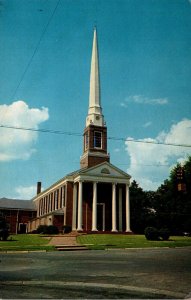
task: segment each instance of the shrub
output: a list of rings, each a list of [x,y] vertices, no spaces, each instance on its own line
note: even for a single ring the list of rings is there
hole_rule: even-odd
[[[37,229],[37,233],[40,234],[47,234],[48,232],[48,225],[39,225]]]
[[[64,225],[63,228],[63,233],[70,233],[72,230],[71,226],[67,225]]]
[[[9,235],[9,225],[6,221],[6,219],[3,214],[0,214],[0,240],[6,241]]]
[[[50,226],[46,225],[39,225],[36,231],[38,234],[58,234],[59,232],[58,228],[57,227],[53,225],[48,225]]]
[[[158,230],[154,227],[147,227],[146,229],[145,227],[144,233],[147,240],[158,240],[159,238],[159,234]]]
[[[58,234],[59,232],[58,227],[54,226],[55,225],[50,225],[49,227],[48,225],[47,232],[49,234]]]
[[[5,241],[8,239],[9,235],[9,230],[7,228],[4,228],[0,229],[0,240]]]
[[[159,231],[159,237],[163,238],[161,239],[164,240],[168,240],[170,236],[170,232],[168,228],[161,228]]]

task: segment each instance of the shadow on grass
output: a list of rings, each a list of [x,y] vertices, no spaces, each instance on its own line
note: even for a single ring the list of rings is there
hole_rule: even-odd
[[[3,243],[8,242],[17,242],[19,240],[14,239],[10,240],[10,239],[6,240],[2,241],[4,240],[0,240],[0,243],[2,243],[5,242]]]
[[[5,241],[8,242],[14,242],[19,240],[12,238],[14,237],[10,237]]]

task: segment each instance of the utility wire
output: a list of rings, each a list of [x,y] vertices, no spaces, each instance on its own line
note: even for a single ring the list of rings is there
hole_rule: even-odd
[[[17,130],[22,130],[35,132],[46,133],[63,135],[76,136],[83,136],[83,134],[74,132],[67,132],[59,130],[44,129],[40,129],[30,128],[20,127],[4,125],[0,125],[0,128],[12,129]],[[151,141],[147,141],[139,140],[129,139],[122,137],[108,137],[109,140],[123,141],[128,142],[142,143],[147,144],[151,144],[168,146],[183,147],[191,148],[191,145],[187,144],[180,144],[170,143],[166,143]]]
[[[15,96],[28,70],[32,62],[34,57],[36,54],[38,50],[42,40],[45,34],[50,23],[54,16],[60,1],[62,0],[58,0],[56,5],[46,25],[43,31],[42,32],[42,33],[39,40],[31,57],[25,69],[17,86],[16,87],[16,88],[13,94],[11,99],[13,99]]]
[[[160,145],[169,146],[182,147],[186,147],[190,148],[191,146],[191,145],[187,144],[181,144],[171,143],[167,143],[151,141],[135,140],[117,137],[108,137],[108,139],[115,140],[120,140],[130,142],[140,143],[149,144],[153,144]]]
[[[54,16],[58,6],[61,0],[58,0],[56,5],[42,33],[33,53],[28,63],[14,92],[12,96],[12,98],[14,98],[31,64],[33,59],[36,54],[38,50],[42,40],[46,32],[48,27],[52,20]],[[10,126],[4,125],[0,125],[0,128],[5,128],[9,129],[22,130],[29,131],[46,133],[57,134],[75,136],[83,136],[82,134],[78,133],[70,132],[66,132],[58,130],[42,129],[29,128]],[[145,141],[129,139],[121,137],[108,137],[108,140],[112,140],[130,142],[141,143],[148,144],[152,144],[168,146],[182,147],[186,147],[190,148],[191,146],[191,145],[187,144],[164,143],[160,142],[149,141]]]
[[[67,135],[79,136],[83,136],[82,134],[78,133],[70,132],[66,132],[58,130],[42,129],[28,128],[22,127],[10,126],[4,125],[0,125],[0,128],[5,128],[9,129],[22,130],[35,132],[48,133],[54,134]]]

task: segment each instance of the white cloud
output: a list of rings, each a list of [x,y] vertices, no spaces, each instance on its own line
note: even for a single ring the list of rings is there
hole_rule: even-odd
[[[36,150],[34,146],[36,141],[38,137],[38,133],[29,131],[19,130],[14,129],[0,128],[0,132],[1,136],[0,141],[0,161],[10,161],[18,159],[28,159]],[[0,125],[19,127],[31,128],[38,129],[39,124],[49,119],[48,109],[43,107],[41,109],[35,108],[31,108],[23,101],[19,100],[9,105],[0,105]]]
[[[165,105],[169,103],[168,98],[149,98],[142,95],[134,95],[127,97],[124,101],[120,103],[120,106],[125,107],[129,106],[128,105],[128,103],[132,103],[148,105]]]
[[[184,161],[188,155],[191,155],[191,148],[187,147],[164,146],[164,145],[148,143],[140,143],[125,141],[126,149],[130,157],[130,166],[127,171],[144,189],[148,189],[155,190],[162,183],[164,179],[168,178],[171,167],[178,161]],[[187,144],[191,145],[191,120],[181,120],[179,123],[173,125],[168,132],[160,132],[156,138],[144,138],[139,141],[148,142],[174,144]]]
[[[30,186],[26,187],[22,186],[20,186],[15,189],[15,190],[17,194],[16,198],[19,199],[28,200],[33,198],[36,194],[37,187],[35,186]]]

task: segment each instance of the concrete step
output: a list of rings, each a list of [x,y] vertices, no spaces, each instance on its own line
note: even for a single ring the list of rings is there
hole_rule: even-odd
[[[88,250],[88,248],[84,246],[78,245],[56,245],[55,248],[59,251],[68,251],[83,250]]]

